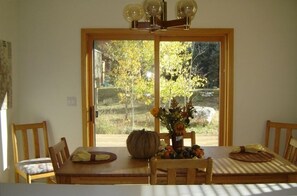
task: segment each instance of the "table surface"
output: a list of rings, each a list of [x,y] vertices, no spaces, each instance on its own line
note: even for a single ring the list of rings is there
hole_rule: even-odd
[[[148,184],[148,178],[149,174],[148,159],[136,159],[132,158],[128,151],[126,147],[92,147],[84,148],[80,147],[76,150],[82,149],[86,149],[89,151],[100,151],[111,152],[117,155],[117,159],[113,161],[106,163],[74,163],[69,158],[65,163],[56,173],[57,183],[75,184],[130,184]]]
[[[221,146],[217,147],[204,147],[205,155],[213,158],[213,182],[216,183],[268,183],[293,182],[297,182],[297,166],[291,163],[280,156],[267,149],[266,149],[269,153],[274,154],[275,158],[270,161],[266,162],[247,162],[235,160],[228,157],[231,151],[232,153],[233,147],[226,147]]]
[[[87,151],[92,152],[100,151],[107,152],[111,152],[117,155],[116,160],[106,163],[91,163],[89,164],[85,162],[73,162],[69,159],[57,173],[57,174],[70,175],[92,175],[97,176],[95,175],[116,176],[129,175],[133,176],[137,175],[138,176],[146,176],[149,174],[148,161],[147,159],[136,159],[132,158],[125,147],[90,147],[86,148],[80,147],[75,150],[83,149],[87,149]]]
[[[88,151],[103,151],[115,153],[117,155],[117,159],[111,162],[99,164],[95,163],[90,164],[82,163],[74,163],[69,159],[56,173],[58,183],[77,184],[138,184],[136,183],[143,184],[149,183],[149,177],[150,173],[148,161],[147,159],[133,159],[128,152],[126,147],[89,147]],[[297,182],[297,166],[290,163],[278,155],[274,154],[275,158],[271,161],[261,163],[247,162],[235,160],[228,157],[233,148],[232,147],[218,146],[214,146],[210,147],[203,147],[205,152],[205,157],[213,157],[213,183],[280,183]]]
[[[274,154],[275,158],[271,161],[263,162],[248,162],[235,160],[228,157],[231,151],[232,153],[233,147],[224,147],[205,147],[204,150],[206,156],[210,156],[214,159],[213,174],[237,174],[260,173],[286,173],[297,172],[297,166],[284,159],[280,156],[276,154],[271,151],[268,153]]]

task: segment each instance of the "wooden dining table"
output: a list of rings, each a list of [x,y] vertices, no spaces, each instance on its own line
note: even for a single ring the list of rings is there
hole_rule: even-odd
[[[55,173],[57,183],[62,184],[147,184],[149,181],[149,168],[147,159],[136,159],[132,158],[128,151],[126,147],[78,147],[74,152],[82,149],[86,150],[90,152],[108,152],[112,153],[116,155],[116,159],[110,162],[103,163],[73,162],[71,158],[66,161],[61,168],[58,169]]]
[[[74,162],[68,159],[63,166],[56,171],[56,179],[58,184],[148,184],[150,174],[149,163],[149,159],[136,159],[131,157],[126,147],[90,147],[86,148],[80,147],[75,150],[84,149],[95,152],[101,151],[114,153],[117,157],[115,160],[105,163],[100,163]],[[205,157],[212,157],[213,161],[213,176],[212,183],[217,184],[231,184],[254,183],[286,183],[297,182],[297,166],[289,162],[271,151],[267,151],[275,156],[271,161],[263,162],[249,162],[230,159],[229,154],[233,149],[233,147],[221,146],[209,146],[207,147],[203,147],[205,153]],[[199,184],[199,179],[196,180]]]
[[[210,147],[204,147],[205,156],[209,156],[213,158],[213,177],[212,182],[218,184],[227,184],[250,183],[272,183],[297,182],[297,166],[284,159],[284,158],[268,149],[266,149],[267,152],[273,154],[274,158],[270,161],[265,162],[241,161],[229,158],[229,153],[233,151],[234,147],[220,146],[214,146]]]

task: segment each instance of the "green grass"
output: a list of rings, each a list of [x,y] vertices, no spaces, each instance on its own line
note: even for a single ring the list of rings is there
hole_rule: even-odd
[[[131,116],[129,116],[128,120],[125,120],[125,115],[123,114],[112,113],[101,115],[96,121],[96,134],[129,134],[133,130],[137,130],[144,129],[154,131],[154,119],[150,113],[146,112],[147,113],[143,113],[135,115],[134,124],[132,123]],[[218,135],[218,110],[214,117],[212,122],[209,124],[202,123],[193,119],[191,122],[189,127],[187,127],[187,131],[194,131],[198,134],[205,135]],[[161,132],[167,132],[166,128],[162,128]]]
[[[117,96],[117,89],[104,89],[99,92],[101,96],[99,100],[103,100],[98,105],[99,116],[96,120],[96,134],[129,134],[132,130],[136,130],[143,129],[154,131],[154,120],[153,116],[149,112],[153,106],[147,106],[141,103],[134,103],[134,111],[135,117],[131,116],[131,108],[128,108],[128,115],[126,119],[125,115],[126,113],[124,105],[119,103]],[[194,92],[193,99],[193,105],[205,106],[212,107],[216,110],[216,113],[213,121],[209,124],[202,122],[197,119],[193,119],[190,124],[190,127],[187,128],[187,131],[194,131],[198,134],[205,135],[218,135],[219,125],[218,116],[219,90],[215,89],[210,89],[201,89]],[[214,96],[208,97],[204,97],[200,94],[205,92],[212,92]],[[166,132],[167,130],[161,127],[161,132]]]

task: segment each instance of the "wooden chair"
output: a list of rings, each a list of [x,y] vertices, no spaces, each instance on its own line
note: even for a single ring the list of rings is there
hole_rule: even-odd
[[[54,170],[55,171],[57,171],[64,163],[68,158],[69,160],[70,155],[67,143],[65,137],[63,137],[62,136],[61,141],[54,145],[49,147],[49,152],[52,162]]]
[[[191,145],[192,147],[195,143],[196,145],[196,139],[195,132],[193,131],[189,132],[186,132],[183,137],[185,139],[190,139],[191,141]],[[163,139],[169,146],[170,144],[170,137],[169,133],[159,133],[160,140],[161,139]]]
[[[266,124],[265,142],[265,146],[271,149],[276,153],[282,155],[280,156],[284,156],[286,146],[289,142],[290,137],[293,135],[293,131],[297,131],[297,124],[293,123],[273,122],[268,120]],[[281,154],[280,152],[281,150]]]
[[[160,140],[164,140],[166,144],[170,145],[170,137],[169,133],[158,133]]]
[[[203,183],[207,184],[211,184],[212,180],[212,173],[213,161],[211,158],[203,159],[159,159],[153,156],[150,160],[150,170],[151,168],[150,182],[152,185],[159,184],[167,184],[171,185],[178,184],[195,184],[197,176],[204,178]],[[166,176],[167,180],[157,180],[163,175],[158,172],[158,170],[164,173],[168,172]],[[185,180],[179,181],[176,177],[181,175],[185,176]],[[181,169],[186,170],[186,173],[178,174],[177,171],[181,171]]]
[[[289,142],[286,149],[285,155],[285,159],[286,159],[293,163],[293,164],[297,165],[297,139],[292,137],[292,135],[289,140]]]
[[[52,164],[48,152],[48,139],[47,126],[45,121],[40,123],[24,124],[12,124],[12,139],[14,160],[15,170],[15,180],[17,183],[20,182],[19,176],[23,177],[27,183],[31,183],[33,179],[34,180],[45,178],[48,178],[48,182],[51,182],[50,178],[54,176]]]

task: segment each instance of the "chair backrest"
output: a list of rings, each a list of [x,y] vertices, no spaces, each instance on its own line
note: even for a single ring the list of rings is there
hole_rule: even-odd
[[[183,139],[185,139],[189,138],[191,141],[191,145],[192,147],[195,143],[196,145],[196,136],[194,131],[190,131],[192,132],[186,132],[183,137],[185,138]]]
[[[69,160],[70,155],[67,143],[65,137],[63,137],[62,136],[61,141],[54,145],[49,147],[49,152],[52,162],[52,164],[55,172],[56,171],[61,167],[68,158]]]
[[[284,156],[284,151],[285,153],[286,146],[289,142],[290,137],[292,136],[294,131],[297,131],[297,124],[293,123],[273,122],[268,120],[266,124],[265,142],[265,146],[271,149],[276,153],[282,155],[280,156]]]
[[[195,143],[196,145],[196,136],[194,131],[190,131],[192,132],[186,132],[183,136],[184,139],[190,139],[191,141],[191,145],[192,147]],[[172,144],[170,142],[170,137],[169,133],[159,133],[160,140],[161,139],[163,139],[168,145]]]
[[[289,145],[288,143],[285,154],[285,159],[286,159],[293,163],[293,164],[297,165],[297,139],[291,136],[289,141]]]
[[[170,137],[169,133],[160,133],[158,134],[160,139],[160,140],[164,140],[166,144],[170,145]]]
[[[159,159],[153,156],[150,160],[150,166],[151,170],[150,183],[153,184],[164,184],[164,183],[164,182],[160,182],[160,180],[158,180],[160,173],[158,174],[158,170],[163,172],[166,171],[167,173],[167,180],[165,183],[166,184],[195,184],[197,176],[199,175],[196,174],[203,174],[198,176],[205,179],[202,181],[206,184],[210,184],[212,181],[212,173],[213,161],[211,158],[203,159]],[[181,174],[186,176],[186,180],[181,182],[177,180],[177,172],[182,170],[181,169],[187,173],[185,173]]]
[[[12,124],[12,142],[13,146],[14,162],[16,163],[22,160],[26,160],[36,158],[45,157],[49,157],[48,150],[48,139],[47,126],[45,121],[44,121],[40,123],[22,124]]]

